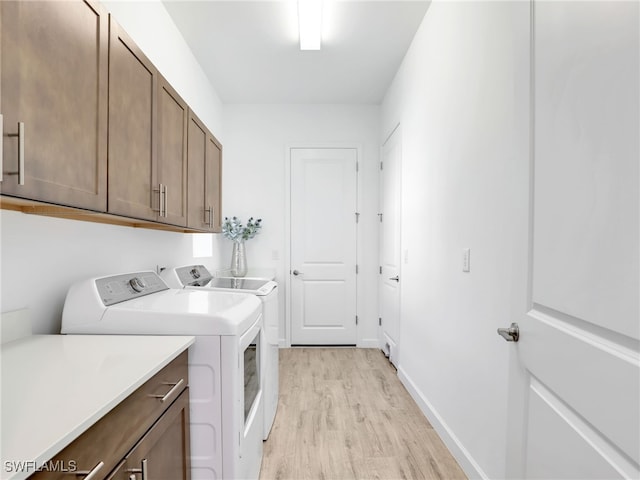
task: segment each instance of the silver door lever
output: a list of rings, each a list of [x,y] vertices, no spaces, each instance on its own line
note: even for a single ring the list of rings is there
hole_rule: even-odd
[[[292,272],[294,276],[297,276],[302,274],[302,272],[300,272],[296,269],[297,270],[293,270],[293,272]]]
[[[393,280],[394,281],[399,282],[399,276],[397,275],[394,277],[390,277],[389,280]]]
[[[498,328],[497,333],[501,336],[507,341],[512,342],[518,342],[519,338],[519,328],[517,323],[512,323],[509,328]]]

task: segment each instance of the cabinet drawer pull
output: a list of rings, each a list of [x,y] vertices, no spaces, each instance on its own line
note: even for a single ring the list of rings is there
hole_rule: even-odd
[[[127,470],[127,472],[131,472],[133,474],[129,477],[135,479],[135,473],[141,473],[142,475],[142,480],[146,480],[147,478],[147,460],[146,458],[141,461],[141,468],[132,468]]]
[[[8,134],[8,137],[18,137],[18,172],[8,172],[9,175],[18,175],[18,185],[25,185],[25,126],[24,122],[18,122],[18,133]]]
[[[164,395],[149,395],[152,397],[156,398],[160,398],[161,403],[164,403],[168,398],[172,396],[174,392],[178,391],[180,388],[184,383],[184,379],[180,379],[180,381],[176,383],[163,383],[166,385],[172,385],[173,387]]]
[[[104,466],[104,462],[100,461],[92,470],[88,471],[78,471],[74,472],[76,476],[84,476],[84,480],[91,480],[95,478],[98,473],[102,468]]]

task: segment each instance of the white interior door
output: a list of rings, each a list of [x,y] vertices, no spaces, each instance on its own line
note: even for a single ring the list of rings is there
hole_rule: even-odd
[[[520,340],[508,346],[513,347],[509,413],[511,434],[507,468],[510,478],[577,479],[640,478],[640,436],[639,179],[639,2],[549,2],[543,1],[533,4],[533,148],[530,252],[527,303],[519,317]]]
[[[380,300],[379,309],[382,332],[381,339],[382,349],[394,365],[398,366],[400,327],[400,268],[401,248],[400,211],[401,163],[401,148],[400,129],[397,128],[382,147],[382,158],[380,174],[381,215],[380,220],[380,277],[379,284]]]
[[[292,148],[290,173],[291,185],[291,243],[290,247],[291,283],[291,343],[295,345],[355,345],[357,340],[356,317],[357,165],[357,150],[350,148],[334,148],[308,149]]]

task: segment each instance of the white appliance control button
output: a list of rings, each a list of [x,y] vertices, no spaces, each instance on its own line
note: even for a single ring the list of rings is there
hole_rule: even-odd
[[[132,287],[134,291],[138,292],[142,292],[146,287],[145,283],[141,278],[137,277],[133,277],[129,282],[130,286]]]

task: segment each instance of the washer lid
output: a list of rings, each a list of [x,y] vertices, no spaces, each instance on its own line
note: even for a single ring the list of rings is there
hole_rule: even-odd
[[[72,286],[67,295],[63,312],[62,325],[62,333],[141,334],[180,335],[235,335],[245,332],[261,315],[261,302],[253,295],[229,292],[218,292],[203,290],[170,289],[166,288],[141,295],[130,293],[134,298],[105,306],[104,300],[99,294],[96,279],[89,279]],[[141,277],[140,273],[115,276],[106,278],[129,285],[127,278]],[[156,274],[150,272],[145,272],[145,279]],[[145,285],[149,285],[150,281],[144,281]]]

